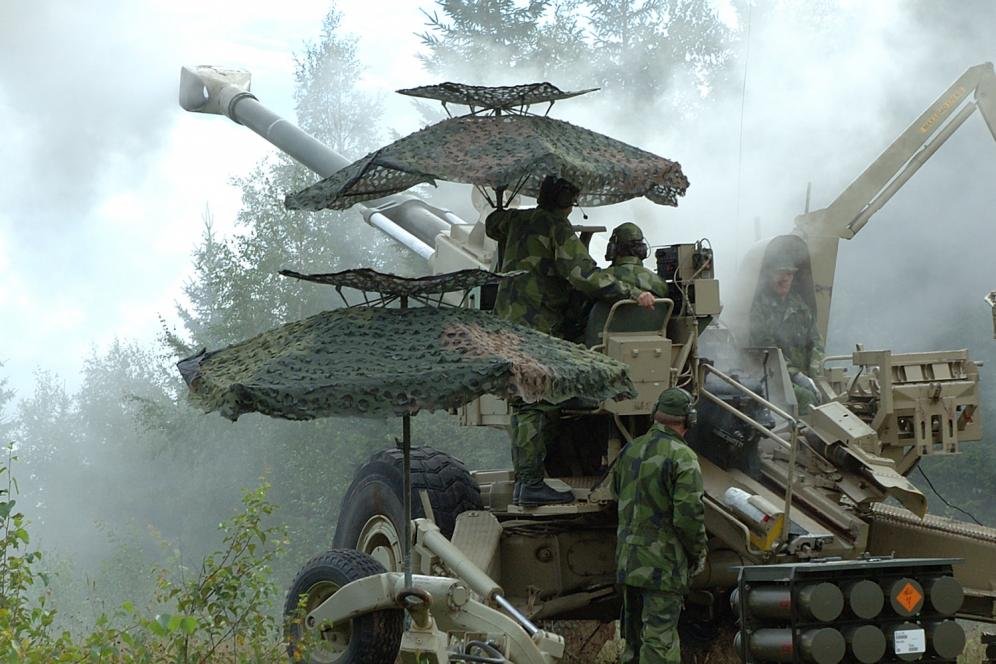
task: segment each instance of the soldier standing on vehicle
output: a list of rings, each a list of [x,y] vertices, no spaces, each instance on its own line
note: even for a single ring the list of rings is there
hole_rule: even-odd
[[[636,299],[642,307],[653,308],[653,294],[626,284],[598,267],[574,232],[568,218],[580,192],[578,188],[562,178],[547,176],[541,184],[536,208],[523,210],[510,209],[493,211],[486,219],[486,234],[498,242],[501,259],[500,271],[526,270],[528,274],[502,282],[498,289],[494,312],[504,319],[528,325],[545,333],[563,338],[571,292],[575,290],[592,299]],[[549,404],[519,404],[512,405],[512,457],[516,478],[513,502],[526,506],[573,502],[573,492],[555,490],[544,482],[544,462],[548,442],[554,440],[560,410]]]
[[[801,415],[807,413],[812,406],[819,403],[819,393],[812,378],[820,373],[824,352],[822,339],[817,329],[816,318],[813,309],[793,286],[798,268],[790,256],[782,254],[773,258],[761,276],[761,282],[751,308],[749,345],[756,347],[779,347],[786,361]]]
[[[621,664],[680,664],[680,648],[677,626],[685,594],[693,577],[704,568],[707,550],[707,537],[704,523],[703,482],[697,456],[684,442],[683,436],[694,423],[695,411],[691,394],[680,388],[668,388],[660,394],[654,414],[654,423],[648,433],[629,442],[614,465],[613,486],[618,500],[617,563],[617,580],[623,591],[622,634],[626,642]]]
[[[624,222],[614,229],[607,245],[605,259],[612,264],[605,270],[621,281],[661,298],[668,297],[668,288],[666,282],[657,274],[644,266],[643,262],[649,254],[649,247],[639,226],[631,222]]]

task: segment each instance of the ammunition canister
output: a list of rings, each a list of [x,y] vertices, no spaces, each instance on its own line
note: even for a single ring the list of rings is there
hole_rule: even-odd
[[[845,657],[846,643],[844,636],[835,628],[824,627],[804,631],[799,636],[799,656],[802,661],[812,664],[837,664]],[[760,661],[781,662],[796,662],[793,646],[792,630],[788,628],[758,629],[750,635],[749,648],[752,655]]]
[[[879,584],[866,578],[844,585],[844,592],[848,607],[855,616],[868,620],[877,617],[884,607],[884,592]]]
[[[955,620],[943,620],[945,621],[928,622],[924,624],[928,645],[931,651],[940,657],[948,659],[955,659],[964,649],[966,642],[966,636],[963,628]]]
[[[875,625],[866,624],[845,629],[844,633],[849,652],[854,659],[862,664],[871,664],[881,661],[886,652],[887,646],[885,634]]]
[[[923,608],[925,597],[923,587],[914,579],[907,577],[903,577],[891,582],[886,582],[887,586],[890,605],[895,613],[902,617],[909,617],[917,615]]]
[[[951,576],[944,576],[928,580],[924,584],[930,606],[939,613],[946,616],[954,615],[961,607],[964,597],[964,592],[961,584]]]
[[[831,622],[840,616],[844,607],[844,598],[842,590],[833,583],[823,582],[804,586],[797,592],[796,606],[800,614],[821,622]],[[762,618],[784,620],[792,617],[792,596],[788,586],[761,587],[750,589],[747,598],[748,611],[753,615]]]

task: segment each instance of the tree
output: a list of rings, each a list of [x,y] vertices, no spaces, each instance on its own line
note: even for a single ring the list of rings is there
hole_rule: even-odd
[[[427,13],[429,29],[421,37],[429,53],[421,58],[428,69],[446,76],[462,75],[477,83],[510,82],[521,83],[548,77],[561,86],[599,86],[618,99],[617,105],[625,109],[657,102],[667,94],[673,102],[686,99],[690,95],[676,93],[672,86],[676,76],[688,76],[695,83],[695,94],[709,89],[730,60],[734,33],[719,18],[709,0],[530,0],[522,4],[511,0],[470,2],[463,0],[437,0],[439,12]]]
[[[708,86],[730,60],[733,32],[722,23],[708,0],[589,0],[594,73],[598,84],[609,93],[622,98],[622,108],[632,108],[641,103],[654,103],[667,94],[674,101],[689,98],[687,93],[680,94],[673,87],[674,79],[684,74],[700,85]]]
[[[437,0],[438,9],[426,14],[428,29],[420,37],[429,52],[419,56],[427,69],[448,78],[458,78],[471,84],[515,84],[546,80],[561,86],[590,85],[591,78],[585,67],[578,65],[590,59],[590,46],[586,41],[586,30],[582,10],[583,0],[487,0],[481,3],[464,0]]]

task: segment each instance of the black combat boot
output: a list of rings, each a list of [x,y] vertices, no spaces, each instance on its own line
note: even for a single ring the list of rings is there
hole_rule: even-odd
[[[548,485],[542,480],[530,480],[516,483],[513,496],[518,498],[513,503],[522,507],[535,507],[545,505],[570,503],[576,501],[572,490],[560,491]]]

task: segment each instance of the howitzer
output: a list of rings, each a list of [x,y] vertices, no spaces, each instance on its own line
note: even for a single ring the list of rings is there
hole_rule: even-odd
[[[261,104],[250,91],[250,75],[244,71],[202,66],[193,68],[181,67],[179,103],[186,111],[227,116],[235,122],[245,126],[318,175],[326,177],[347,165],[349,161]],[[489,269],[494,251],[493,242],[470,232],[473,226],[450,211],[434,207],[415,197],[396,195],[354,206],[365,221],[429,262],[433,274],[467,268]],[[448,240],[451,234],[460,239],[459,243]]]
[[[288,598],[288,614],[306,597],[306,614],[295,639],[318,636],[334,662],[348,663],[363,644],[384,641],[359,618],[374,615],[385,625],[406,609],[414,626],[397,637],[404,661],[479,661],[554,661],[562,656],[564,644],[533,621],[561,618],[611,620],[619,613],[615,582],[615,509],[606,474],[624,444],[648,428],[654,397],[672,384],[690,387],[712,410],[688,436],[702,467],[710,548],[706,569],[694,580],[689,614],[712,622],[738,581],[738,569],[778,564],[787,569],[827,556],[852,561],[842,568],[824,568],[836,591],[818,583],[761,590],[743,611],[760,610],[757,628],[740,651],[758,661],[829,661],[812,654],[826,645],[867,655],[888,632],[892,647],[918,629],[934,635],[937,612],[922,604],[902,615],[859,608],[874,604],[876,593],[861,581],[878,580],[876,566],[861,562],[865,554],[967,559],[967,564],[906,561],[906,577],[927,582],[952,571],[965,597],[953,614],[996,622],[996,531],[931,517],[921,520],[927,500],[905,477],[924,453],[957,452],[958,442],[978,439],[978,370],[965,353],[903,355],[860,351],[849,359],[867,370],[851,381],[832,369],[818,383],[824,402],[801,416],[783,355],[778,348],[741,350],[710,321],[721,311],[711,251],[699,244],[670,246],[658,253],[659,273],[671,282],[673,296],[661,300],[651,325],[636,315],[634,303],[597,303],[584,343],[628,365],[638,397],[620,402],[569,404],[560,443],[546,458],[549,481],[574,491],[573,504],[524,508],[513,504],[510,470],[468,472],[458,460],[428,447],[415,449],[411,468],[414,514],[414,587],[397,587],[403,548],[401,457],[397,450],[384,450],[359,469],[342,502],[334,544],[366,555],[324,553],[301,571]],[[474,225],[412,197],[393,196],[359,208],[365,219],[427,260],[431,274],[467,267],[491,267],[495,250],[479,219]],[[188,110],[226,115],[247,126],[321,176],[346,161],[263,107],[248,91],[248,75],[210,68],[182,70],[180,104]],[[806,624],[778,625],[778,611],[817,620],[838,594],[854,619],[846,630]],[[464,409],[460,420],[466,425],[505,426],[509,420],[505,403],[484,397]],[[883,604],[908,591],[902,583],[883,592]],[[953,637],[941,628],[942,651],[950,652]],[[798,641],[800,651],[784,654],[784,644]],[[905,508],[880,505],[891,497]]]

